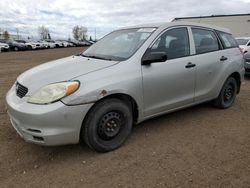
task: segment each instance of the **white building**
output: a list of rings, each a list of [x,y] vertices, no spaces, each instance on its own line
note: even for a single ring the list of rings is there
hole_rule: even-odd
[[[234,14],[232,15],[214,15],[210,16],[190,17],[184,17],[176,18],[172,21],[188,21],[192,22],[209,24],[224,27],[230,29],[235,37],[241,37],[246,36],[250,37],[250,14]]]

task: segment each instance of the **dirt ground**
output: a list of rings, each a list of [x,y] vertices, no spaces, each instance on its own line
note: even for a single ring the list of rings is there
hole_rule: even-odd
[[[29,68],[41,63],[80,52],[84,48],[69,48],[65,49],[58,49],[23,52],[0,53],[0,187],[99,187],[190,187],[250,187],[250,78],[244,81],[241,92],[238,96],[234,106],[226,110],[219,110],[214,108],[209,104],[204,104],[149,120],[134,127],[132,134],[126,143],[118,150],[104,154],[95,153],[85,146],[75,145],[56,147],[44,147],[27,143],[22,140],[11,126],[5,110],[4,101],[5,94],[20,73]]]

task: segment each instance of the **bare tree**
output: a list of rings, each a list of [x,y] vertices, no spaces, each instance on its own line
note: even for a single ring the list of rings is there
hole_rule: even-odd
[[[43,25],[41,26],[39,26],[38,29],[38,34],[40,37],[40,39],[46,39],[50,38],[50,36],[49,29],[47,28]]]
[[[73,35],[74,39],[78,40],[82,40],[86,39],[87,35],[86,36],[87,30],[87,28],[82,26],[77,26],[79,25],[75,26],[72,30]]]
[[[10,37],[10,33],[9,35],[8,31],[4,31],[3,36],[4,39],[9,39]]]

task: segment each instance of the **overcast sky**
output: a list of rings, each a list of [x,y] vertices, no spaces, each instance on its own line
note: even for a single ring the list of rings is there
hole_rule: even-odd
[[[88,27],[88,34],[94,36],[94,31],[96,27],[97,37],[99,38],[111,31],[120,27],[144,23],[161,22],[168,22],[176,17],[191,16],[201,16],[219,14],[235,14],[250,13],[250,0],[175,0],[171,1],[163,0],[87,0],[0,0],[0,26],[1,30],[7,30],[15,34],[17,27],[20,33],[24,33],[37,38],[37,26],[44,25],[49,28],[52,37],[57,38],[67,38],[72,36],[72,29],[74,25],[82,25]]]

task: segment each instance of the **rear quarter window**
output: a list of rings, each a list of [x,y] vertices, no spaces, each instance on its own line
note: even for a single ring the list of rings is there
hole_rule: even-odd
[[[237,42],[232,35],[232,34],[227,33],[219,31],[216,31],[218,34],[224,48],[226,49],[230,48],[234,48],[238,47],[238,43]]]
[[[192,31],[195,45],[196,53],[197,54],[201,54],[216,51],[220,49],[219,43],[217,38],[215,34],[212,30],[210,30],[199,28],[192,28]]]

